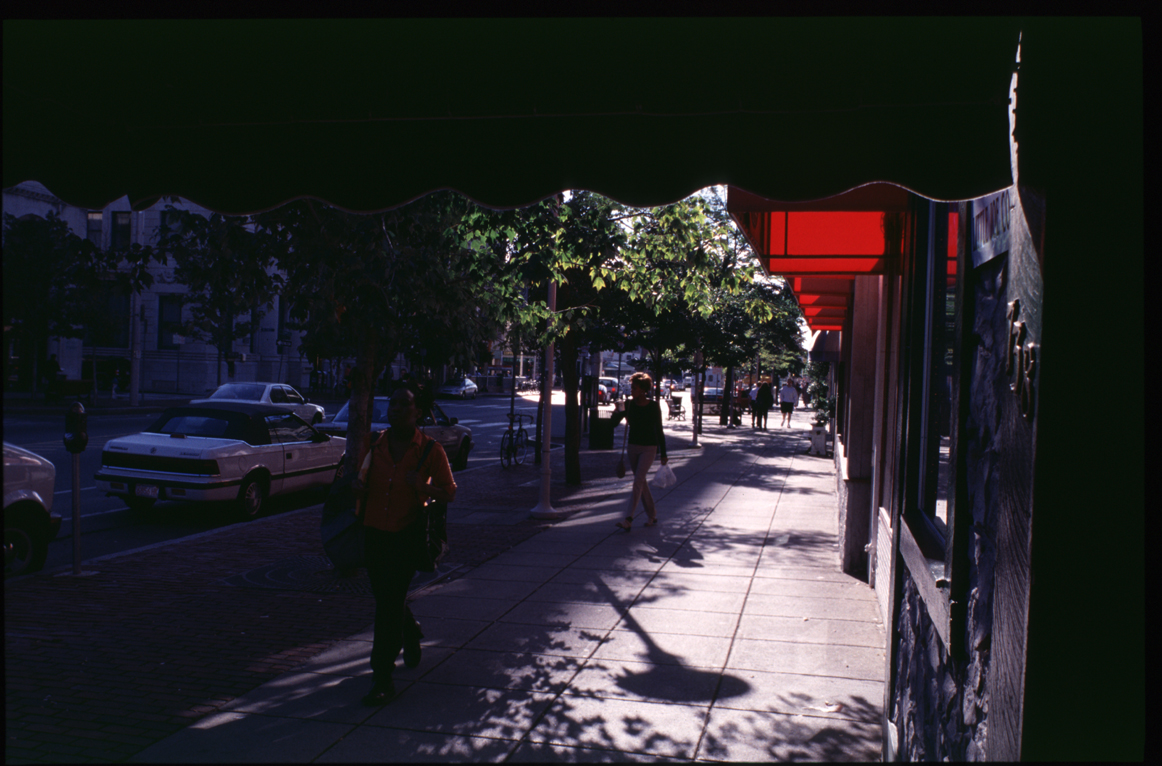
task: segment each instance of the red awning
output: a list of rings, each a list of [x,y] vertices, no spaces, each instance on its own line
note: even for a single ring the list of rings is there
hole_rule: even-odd
[[[911,192],[900,186],[888,183],[874,183],[858,187],[836,196],[808,202],[787,202],[765,199],[735,187],[728,188],[728,210],[760,258],[767,274],[785,277],[797,298],[811,330],[842,330],[850,309],[855,277],[884,274],[899,248],[889,242],[893,222],[887,218],[906,213]],[[949,284],[954,283],[956,272],[956,216],[953,212],[949,222],[949,260],[947,269]]]

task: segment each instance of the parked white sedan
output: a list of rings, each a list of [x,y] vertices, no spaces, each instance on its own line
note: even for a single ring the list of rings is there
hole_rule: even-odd
[[[102,451],[102,466],[94,476],[97,488],[124,500],[131,508],[146,509],[158,500],[237,501],[245,518],[258,517],[267,497],[330,484],[345,451],[345,439],[323,434],[294,414],[271,405],[214,401],[169,408],[143,433],[109,440]]]
[[[324,407],[309,402],[304,396],[291,386],[279,383],[263,382],[234,382],[221,385],[207,398],[193,401],[199,403],[204,402],[241,401],[268,404],[292,411],[305,421],[313,424],[321,422],[326,415]]]
[[[445,396],[466,399],[475,399],[478,392],[478,386],[470,378],[462,377],[449,381],[437,388],[436,393],[439,396]]]
[[[3,496],[5,576],[26,574],[42,569],[46,558],[48,543],[57,536],[61,523],[60,515],[52,511],[55,485],[55,467],[51,461],[31,451],[3,442]]]

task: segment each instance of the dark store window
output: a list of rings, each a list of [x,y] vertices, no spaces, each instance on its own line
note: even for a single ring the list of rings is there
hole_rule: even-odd
[[[103,216],[102,211],[89,211],[87,215],[87,238],[98,248],[102,246]]]
[[[131,212],[115,212],[113,215],[113,222],[111,242],[111,248],[115,250],[125,249],[129,248],[131,232]]]
[[[176,350],[178,346],[174,340],[174,334],[181,335],[181,321],[182,307],[181,296],[173,295],[159,295],[158,337],[158,350]]]
[[[84,341],[85,345],[123,349],[129,349],[130,325],[130,295],[128,289],[112,286],[105,289],[102,301],[106,308],[101,320],[88,327]]]

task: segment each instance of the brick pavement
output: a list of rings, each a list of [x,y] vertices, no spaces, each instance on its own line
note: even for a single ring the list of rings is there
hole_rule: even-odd
[[[295,556],[318,556],[318,510],[314,508],[273,516],[204,537],[185,540],[89,565],[97,574],[87,577],[58,577],[45,573],[5,582],[6,763],[119,762],[300,664],[337,641],[366,628],[372,621],[373,601],[361,593],[237,587],[223,580]],[[456,510],[509,511],[507,522],[475,524],[450,522],[450,566],[473,567],[545,529],[550,522],[522,518],[519,510],[533,508],[539,496],[539,469],[529,465],[503,470],[497,465],[460,474]],[[600,479],[580,487],[564,487],[563,451],[554,454],[554,505],[563,510],[576,509],[614,491],[605,479],[615,458],[611,452],[582,453],[582,476]]]

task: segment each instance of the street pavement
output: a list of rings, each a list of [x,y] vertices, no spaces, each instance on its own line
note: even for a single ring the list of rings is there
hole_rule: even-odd
[[[305,762],[697,760],[701,761],[868,760],[880,758],[885,636],[871,587],[839,571],[834,463],[807,455],[810,412],[797,411],[790,429],[727,429],[709,421],[695,448],[689,424],[666,422],[671,464],[680,482],[669,490],[655,490],[661,524],[625,533],[612,525],[623,516],[631,481],[612,475],[618,452],[581,450],[581,486],[564,485],[564,450],[552,452],[552,502],[562,519],[530,519],[539,497],[541,474],[532,463],[504,470],[498,463],[457,473],[458,496],[449,507],[450,555],[436,574],[416,576],[411,607],[424,626],[423,660],[416,669],[396,668],[397,698],[383,708],[364,707],[374,605],[364,573],[344,580],[331,570],[318,545],[319,505],[87,562],[83,577],[46,572],[5,582],[6,763],[87,762]]]

